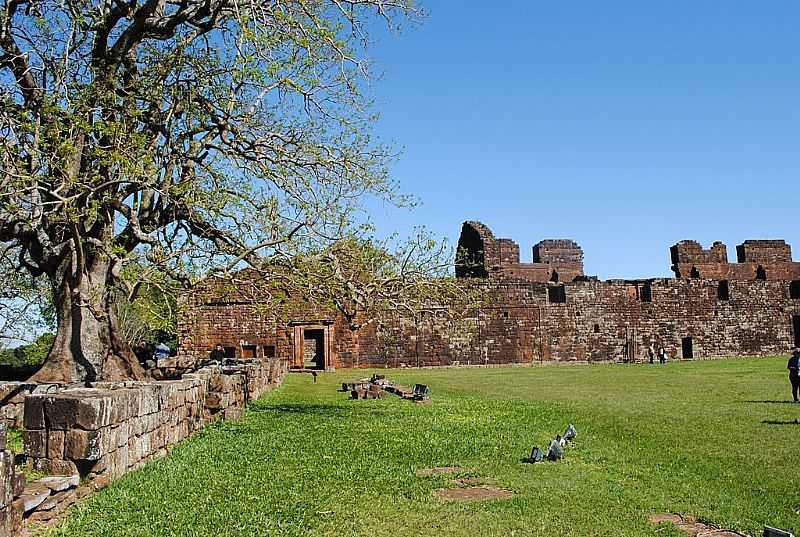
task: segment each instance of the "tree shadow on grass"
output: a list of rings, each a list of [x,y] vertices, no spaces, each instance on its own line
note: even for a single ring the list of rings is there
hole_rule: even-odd
[[[345,415],[354,416],[360,414],[384,414],[390,411],[390,409],[369,405],[364,405],[354,402],[353,406],[345,405],[303,404],[251,404],[248,408],[249,411],[255,413],[276,413],[313,415],[323,417],[332,417]]]
[[[742,402],[746,403],[769,404],[797,404],[790,400],[747,400]]]

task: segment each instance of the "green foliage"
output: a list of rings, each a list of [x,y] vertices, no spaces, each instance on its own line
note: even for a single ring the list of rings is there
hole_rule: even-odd
[[[54,333],[45,333],[38,337],[33,343],[9,349],[0,350],[0,364],[15,367],[24,367],[41,365],[45,360],[53,344],[55,337]]]
[[[684,535],[668,525],[652,526],[647,521],[651,514],[673,512],[695,515],[710,522],[758,536],[764,524],[800,530],[797,497],[797,441],[800,406],[782,403],[789,399],[784,357],[649,365],[611,365],[516,368],[382,371],[401,383],[423,382],[433,387],[433,404],[419,406],[394,397],[377,401],[351,401],[336,389],[341,381],[368,375],[369,371],[345,371],[320,376],[315,384],[309,376],[291,374],[282,388],[252,405],[244,421],[218,424],[177,447],[171,455],[129,475],[80,506],[63,526],[51,532],[56,536],[293,536],[391,535],[438,536],[489,535],[631,537]],[[485,476],[516,492],[512,500],[470,504],[444,503],[432,496],[434,490],[453,486],[450,476],[417,477],[415,469],[446,465],[460,466],[460,476]],[[543,446],[572,421],[579,433],[561,463],[522,464],[534,444]]]
[[[164,342],[172,348],[177,347],[177,283],[153,266],[139,265],[132,265],[122,272],[119,285],[112,294],[112,307],[116,316],[120,333],[127,343],[132,346],[143,340],[152,343]]]
[[[76,351],[57,355],[87,358],[73,373],[79,377],[103,376],[102,364],[113,349],[101,327],[110,312],[109,292],[124,292],[112,298],[118,314],[130,321],[123,337],[132,342],[144,333],[174,334],[174,302],[158,280],[129,278],[127,273],[153,272],[185,287],[210,274],[231,277],[245,267],[287,267],[293,259],[325,250],[344,238],[368,236],[367,200],[379,199],[398,206],[414,205],[388,173],[396,153],[371,136],[376,115],[364,90],[371,79],[367,54],[370,32],[378,23],[395,30],[397,20],[413,20],[419,12],[410,0],[251,2],[212,0],[117,2],[70,2],[43,0],[32,3],[10,2],[0,16],[0,155],[4,172],[0,182],[0,247],[15,254],[8,257],[16,271],[50,278],[59,324],[71,326],[75,340],[64,343]],[[54,366],[43,375],[58,377],[73,369]],[[96,318],[70,315],[76,305]],[[306,290],[315,282],[307,279],[298,286]],[[325,288],[312,290],[315,297],[324,294]]]
[[[7,431],[7,441],[6,448],[17,454],[24,452],[24,446],[22,434],[22,430],[15,428],[9,428]]]

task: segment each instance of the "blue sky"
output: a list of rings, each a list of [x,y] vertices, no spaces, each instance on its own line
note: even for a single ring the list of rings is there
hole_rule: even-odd
[[[605,278],[670,275],[668,246],[688,237],[708,245],[716,239],[727,243],[730,261],[735,261],[735,245],[752,238],[784,238],[796,248],[795,259],[800,257],[800,73],[800,1],[745,2],[741,1],[568,2],[506,1],[493,8],[483,1],[425,0],[428,15],[421,25],[405,29],[399,36],[380,35],[370,54],[384,75],[369,87],[381,115],[376,133],[403,151],[392,171],[405,192],[417,195],[424,204],[410,213],[381,205],[371,207],[374,221],[381,233],[408,233],[417,223],[456,242],[462,220],[481,219],[499,236],[514,238],[520,245],[523,261],[530,261],[532,244],[544,238],[573,238],[583,246],[587,273]]]

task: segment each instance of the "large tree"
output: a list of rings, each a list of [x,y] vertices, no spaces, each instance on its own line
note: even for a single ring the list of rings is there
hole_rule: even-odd
[[[16,268],[49,280],[58,321],[54,347],[35,379],[68,382],[141,377],[142,373],[126,342],[120,336],[110,295],[127,266],[152,266],[173,281],[186,282],[209,270],[233,271],[243,265],[269,266],[354,233],[355,212],[364,196],[376,195],[403,204],[385,170],[391,152],[370,140],[368,126],[373,117],[362,90],[369,69],[364,57],[368,28],[380,21],[394,29],[393,17],[407,18],[414,11],[407,0],[0,0],[0,160],[0,243],[16,252]]]

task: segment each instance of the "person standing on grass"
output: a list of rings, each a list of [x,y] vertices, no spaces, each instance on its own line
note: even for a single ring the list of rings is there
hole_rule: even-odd
[[[796,403],[800,402],[798,399],[798,395],[800,391],[800,348],[795,348],[792,356],[789,360],[787,366],[789,373],[789,379],[792,389],[792,394],[794,402]]]

